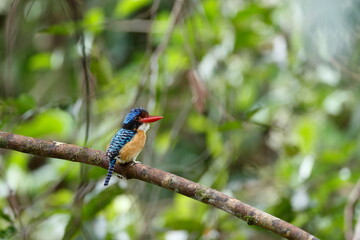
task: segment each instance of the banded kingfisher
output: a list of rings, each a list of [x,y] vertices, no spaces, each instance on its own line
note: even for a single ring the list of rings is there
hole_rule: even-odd
[[[115,167],[116,162],[123,164],[130,162],[136,162],[137,157],[143,148],[145,144],[146,140],[146,133],[150,127],[150,123],[155,122],[163,118],[162,116],[149,116],[149,113],[145,109],[140,107],[132,109],[126,116],[122,124],[122,128],[115,134],[110,143],[107,149],[106,154],[109,161],[108,173],[104,183],[104,187],[108,185],[113,172]]]

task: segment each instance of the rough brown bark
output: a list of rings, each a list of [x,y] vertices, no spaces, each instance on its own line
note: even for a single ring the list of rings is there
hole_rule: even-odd
[[[245,221],[250,225],[255,225],[271,231],[288,239],[305,240],[314,240],[319,239],[287,222],[282,220],[220,192],[167,172],[139,163],[138,164],[116,165],[115,172],[122,175],[128,179],[138,179],[171,190],[222,210],[235,216]],[[104,152],[97,150],[54,141],[49,141],[18,135],[10,133],[0,132],[0,148],[4,148],[41,156],[63,159],[97,166],[107,169],[108,165]]]

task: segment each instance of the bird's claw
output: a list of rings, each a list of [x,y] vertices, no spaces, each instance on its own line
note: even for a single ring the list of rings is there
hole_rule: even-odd
[[[117,175],[118,178],[123,180],[127,180],[128,179],[124,176],[120,174]]]
[[[130,166],[132,166],[141,162],[134,160],[130,163]]]

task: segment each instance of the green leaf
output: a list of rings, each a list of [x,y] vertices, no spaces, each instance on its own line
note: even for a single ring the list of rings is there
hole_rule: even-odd
[[[56,35],[62,35],[66,36],[73,35],[75,32],[75,24],[77,23],[71,22],[65,22],[61,23],[52,25],[51,26],[40,31],[40,33],[46,33]]]
[[[84,27],[89,31],[90,31],[96,34],[101,32],[103,29],[104,19],[105,19],[103,10],[101,9],[103,8],[93,8],[87,11],[85,16],[83,22]]]
[[[8,159],[8,162],[12,164],[15,164],[21,168],[21,170],[25,171],[27,168],[28,161],[29,159],[29,155],[24,153],[13,151],[10,155]]]
[[[97,58],[93,58],[90,65],[91,72],[95,77],[101,86],[105,85],[112,80],[112,71],[111,66],[107,58],[101,57],[100,56]]]
[[[292,209],[292,206],[289,198],[288,198],[283,197],[279,199],[277,203],[272,206],[270,210],[269,208],[267,212],[269,212],[273,214],[273,215],[279,217],[284,220],[290,222],[294,219],[296,215]]]
[[[128,16],[141,8],[142,8],[150,4],[152,2],[149,0],[121,0],[123,1],[118,1],[118,3],[116,7],[115,6],[114,16],[117,17],[124,17]]]
[[[168,150],[172,143],[170,140],[171,139],[170,136],[171,135],[170,132],[165,132],[167,133],[163,133],[157,134],[155,144],[156,153],[157,152],[161,154],[164,154]]]
[[[66,189],[62,189],[50,195],[48,199],[49,202],[47,203],[51,206],[55,206],[54,207],[65,205],[72,201],[71,200],[74,193]]]
[[[178,70],[183,69],[187,66],[189,62],[187,57],[185,53],[179,49],[175,48],[168,48],[166,51],[165,56],[166,56],[165,60],[168,71],[172,72]]]
[[[204,9],[207,14],[207,18],[208,17],[211,19],[218,19],[219,11],[220,6],[221,8],[221,1],[204,1],[203,4]]]
[[[209,207],[205,205],[187,197],[177,194],[174,198],[174,206],[166,212],[165,217],[165,227],[178,230],[182,230],[202,232],[205,226],[202,224],[202,220],[207,211]]]
[[[285,144],[284,146],[284,150],[287,156],[292,157],[296,155],[299,151],[299,147],[295,145],[291,144]]]
[[[10,223],[12,223],[12,221],[9,215],[6,214],[2,211],[4,210],[0,211],[0,218],[5,220],[6,221]]]
[[[11,226],[8,227],[4,229],[0,229],[0,239],[9,239],[13,237],[16,233],[17,232],[15,227]]]
[[[235,103],[237,104],[237,108],[239,109],[243,109],[250,108],[254,103],[256,96],[256,90],[255,86],[252,86],[252,84],[249,84],[242,86],[239,93],[235,98]]]
[[[39,70],[50,69],[51,67],[51,53],[47,52],[43,52],[33,55],[29,60],[29,68],[32,70]]]
[[[36,104],[36,102],[34,98],[30,95],[26,94],[28,93],[24,93],[20,95],[15,101],[16,106],[19,113],[24,113],[29,110],[35,108]]]
[[[205,132],[209,129],[211,129],[213,124],[204,116],[199,114],[193,114],[189,116],[188,120],[188,124],[192,130],[196,131],[197,132]]]
[[[223,150],[223,141],[220,133],[216,131],[209,131],[206,139],[207,145],[209,149],[213,156],[219,156]]]
[[[260,105],[257,105],[255,106],[245,113],[245,118],[248,119],[246,120],[251,119],[252,115],[253,116],[258,112],[264,108]]]
[[[20,125],[15,129],[15,133],[23,135],[35,137],[54,136],[61,139],[65,139],[71,135],[73,127],[73,120],[71,116],[66,112],[59,109],[48,109],[43,112],[38,114],[32,119]]]
[[[318,122],[313,119],[307,119],[305,118],[300,121],[296,129],[296,133],[295,133],[298,140],[299,146],[302,152],[306,154],[307,154],[312,151],[315,145],[317,137],[317,123]]]
[[[152,34],[152,36],[154,43],[158,44],[161,42],[163,35],[161,34],[165,33],[169,26],[170,22],[170,15],[166,12],[160,12],[156,17],[154,22],[152,26],[152,30],[154,34]]]
[[[231,122],[227,122],[219,127],[218,130],[221,131],[229,131],[242,128],[242,123],[239,121],[229,121]]]
[[[83,219],[87,220],[92,219],[93,219],[96,214],[106,208],[115,198],[124,193],[124,192],[125,191],[116,185],[112,185],[114,186],[107,187],[99,194],[98,194],[91,199],[82,210],[83,210],[82,215]]]

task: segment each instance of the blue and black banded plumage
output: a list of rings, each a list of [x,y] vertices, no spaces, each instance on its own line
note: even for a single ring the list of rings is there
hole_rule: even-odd
[[[149,123],[157,121],[163,118],[160,116],[150,116],[146,110],[142,108],[135,108],[130,111],[125,118],[122,124],[122,128],[118,131],[112,139],[106,153],[106,155],[109,160],[109,164],[107,176],[103,185],[107,186],[108,185],[113,172],[117,161],[120,163],[125,163],[129,162],[134,161],[144,146],[146,139],[146,132],[149,128]]]
[[[109,159],[109,166],[107,176],[104,185],[108,185],[109,182],[115,167],[116,161],[119,156],[119,152],[122,148],[126,144],[131,141],[131,140],[137,132],[133,130],[129,130],[122,128],[115,134],[115,135],[112,139],[108,148],[106,155]]]

